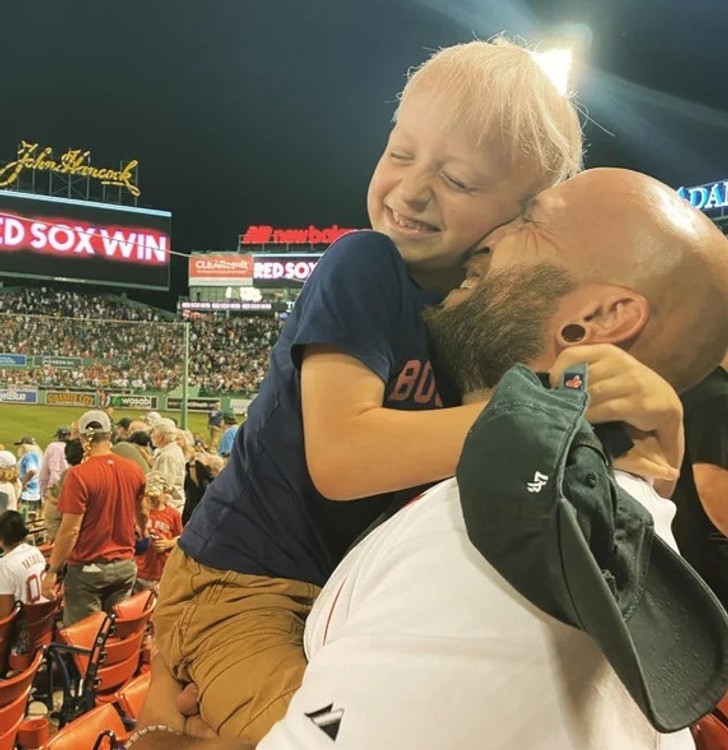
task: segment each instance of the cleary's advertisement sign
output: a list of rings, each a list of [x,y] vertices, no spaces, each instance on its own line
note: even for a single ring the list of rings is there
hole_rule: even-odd
[[[253,285],[253,256],[233,253],[206,253],[198,255],[191,255],[189,259],[189,286],[204,286]]]

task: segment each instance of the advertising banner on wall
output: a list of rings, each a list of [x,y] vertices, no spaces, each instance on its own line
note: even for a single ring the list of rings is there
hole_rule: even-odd
[[[0,402],[7,403],[24,403],[29,404],[38,402],[38,395],[37,390],[33,389],[15,388],[4,388],[0,390]]]
[[[230,407],[236,415],[246,414],[249,406],[252,402],[252,399],[240,398],[231,398],[229,404],[230,402]]]
[[[189,286],[240,286],[253,285],[253,260],[251,255],[244,255],[233,253],[207,253],[189,256]]]
[[[0,275],[68,280],[166,290],[169,285],[171,213],[158,211],[87,201],[66,199],[0,190]]]
[[[158,397],[149,395],[117,394],[108,394],[106,398],[106,405],[122,409],[131,409],[152,410],[158,408]]]
[[[66,391],[48,390],[45,395],[45,403],[49,405],[77,406],[82,407],[90,407],[96,405],[96,397],[95,393],[89,392],[80,392]]]
[[[253,255],[254,264],[253,269],[253,279],[255,286],[281,287],[290,286],[300,287],[309,277],[322,255],[320,252],[313,254],[257,254]]]
[[[239,237],[239,246],[276,244],[283,245],[329,245],[341,236],[356,230],[335,224],[329,227],[320,228],[312,225],[302,228],[277,228],[270,225],[250,225]]]
[[[35,356],[34,361],[36,366],[52,366],[60,368],[70,368],[77,367],[82,365],[82,358],[78,357],[52,356]]]
[[[27,365],[27,357],[26,355],[11,353],[0,353],[0,366],[4,366],[23,367]]]
[[[178,309],[182,311],[211,312],[218,311],[261,312],[283,312],[287,310],[287,306],[285,302],[270,302],[220,301],[211,300],[209,301],[182,301],[178,303]]]
[[[728,180],[724,180],[713,183],[691,187],[680,187],[677,192],[682,197],[698,209],[708,212],[717,209],[728,208]]]
[[[197,397],[195,398],[189,398],[187,404],[188,410],[194,412],[210,412],[212,405],[219,399],[215,398],[209,398]],[[173,411],[177,411],[181,409],[182,399],[178,397],[169,397],[167,400],[167,409]]]

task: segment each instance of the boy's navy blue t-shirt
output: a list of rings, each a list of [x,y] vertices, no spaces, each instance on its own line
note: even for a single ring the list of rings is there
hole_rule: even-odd
[[[355,538],[390,504],[392,494],[345,502],[327,500],[315,489],[306,467],[303,437],[300,380],[300,367],[303,348],[315,344],[330,345],[359,360],[386,383],[384,407],[409,410],[430,409],[442,406],[428,354],[425,331],[420,316],[424,306],[439,301],[413,283],[395,246],[387,236],[371,231],[359,231],[343,236],[328,249],[305,285],[272,353],[269,371],[248,411],[248,419],[238,432],[228,465],[209,487],[184,530],[179,543],[183,550],[197,561],[213,568],[324,584]]]

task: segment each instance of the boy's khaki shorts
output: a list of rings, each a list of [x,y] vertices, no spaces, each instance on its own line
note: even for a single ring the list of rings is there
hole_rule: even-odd
[[[176,546],[165,565],[154,615],[155,642],[165,662],[179,682],[193,682],[198,687],[202,719],[224,738],[239,738],[255,745],[285,713],[290,699],[301,683],[306,665],[302,640],[305,621],[320,588],[310,583],[217,570],[199,564]]]

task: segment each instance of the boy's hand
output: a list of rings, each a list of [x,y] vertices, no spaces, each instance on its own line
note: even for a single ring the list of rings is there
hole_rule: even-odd
[[[176,541],[172,540],[160,538],[156,538],[152,543],[154,548],[157,552],[162,552],[166,551],[170,549],[175,546]]]
[[[625,423],[636,447],[615,462],[615,467],[661,481],[660,494],[670,496],[670,487],[678,478],[684,452],[684,439],[682,426],[683,410],[678,395],[665,380],[622,349],[610,344],[600,344],[569,347],[561,352],[550,371],[551,386],[560,383],[564,372],[578,363],[585,362],[588,366],[588,389],[590,401],[585,417],[592,423],[619,421]]]
[[[152,678],[145,702],[139,718],[138,727],[154,724],[163,724],[175,730],[195,738],[213,738],[217,736],[212,729],[204,723],[199,714],[199,705],[197,701],[197,688],[191,684],[184,686],[176,680],[158,653],[152,657]]]

